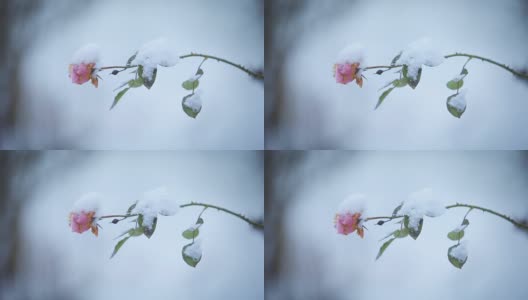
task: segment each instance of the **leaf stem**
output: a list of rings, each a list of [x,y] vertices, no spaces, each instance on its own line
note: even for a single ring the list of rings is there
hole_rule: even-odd
[[[207,208],[211,208],[219,210],[232,215],[239,218],[249,224],[257,228],[262,229],[264,228],[264,224],[254,221],[239,213],[234,212],[230,210],[219,206],[198,202],[191,202],[189,203],[180,205],[179,207],[182,208],[194,206],[199,206],[204,208],[200,214],[201,215]],[[98,219],[115,218],[122,218],[124,219],[132,217],[138,216],[138,214],[126,214],[122,215],[107,215],[98,217]]]

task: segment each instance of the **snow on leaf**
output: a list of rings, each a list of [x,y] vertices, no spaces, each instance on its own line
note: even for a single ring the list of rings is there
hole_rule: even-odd
[[[138,214],[142,214],[142,224],[139,225],[152,230],[154,222],[158,214],[166,216],[174,215],[178,211],[179,207],[178,203],[172,199],[165,187],[160,187],[146,192],[138,202],[132,212]]]
[[[182,248],[182,255],[183,259],[189,266],[194,267],[199,263],[202,257],[201,241],[196,239],[193,243],[186,245]]]
[[[467,90],[463,89],[459,93],[449,96],[447,99],[446,105],[449,112],[454,116],[458,118],[460,118],[465,111],[466,109],[466,96]]]
[[[467,245],[467,241],[464,241],[460,243],[460,244],[452,246],[448,249],[448,258],[452,265],[460,269],[461,269],[466,262],[468,257]]]
[[[196,117],[200,112],[202,108],[201,94],[199,90],[196,93],[190,94],[186,96],[182,99],[182,108],[187,115],[192,118],[196,118]]]
[[[138,51],[135,57],[131,63],[138,65],[142,65],[144,69],[143,75],[148,81],[153,80],[154,72],[158,65],[165,67],[172,67],[180,60],[175,50],[169,43],[167,39],[163,38],[160,38],[149,42],[143,45]]]
[[[418,75],[422,65],[433,67],[440,65],[444,60],[443,56],[432,44],[431,39],[427,38],[423,38],[409,44],[403,51],[396,63],[408,66],[408,77],[415,80],[419,80]]]

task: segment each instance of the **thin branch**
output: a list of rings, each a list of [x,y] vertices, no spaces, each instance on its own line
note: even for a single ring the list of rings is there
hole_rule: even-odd
[[[487,62],[500,67],[519,77],[523,78],[528,79],[528,74],[524,74],[511,68],[504,64],[502,64],[491,59],[482,57],[477,55],[470,54],[464,53],[456,53],[444,56],[447,59],[453,57],[465,57],[479,59],[485,62]]]
[[[472,59],[479,59],[482,61],[498,66],[519,77],[526,79],[528,79],[528,74],[524,74],[520,72],[515,70],[504,64],[495,61],[491,59],[476,55],[472,54],[464,53],[456,53],[443,56],[447,59],[454,57],[468,57],[468,59],[464,65],[464,68],[468,62]],[[362,68],[363,70],[376,69],[387,69],[382,71],[384,72],[388,70],[394,68],[402,67],[404,65],[388,65],[390,66],[382,65],[372,66]]]
[[[524,224],[520,222],[515,220],[510,217],[487,208],[482,207],[468,204],[457,203],[455,204],[444,207],[447,209],[457,208],[459,207],[470,208],[466,214],[464,218],[466,218],[469,213],[472,209],[475,209],[492,214],[501,218],[511,223],[516,226],[521,228],[528,229],[528,224]],[[391,220],[404,217],[404,215],[398,215],[394,216],[387,216],[369,217],[362,220],[365,222],[372,220],[383,219]]]
[[[481,210],[481,211],[489,213],[499,217],[511,223],[516,226],[521,228],[528,229],[528,225],[526,225],[515,220],[510,217],[505,215],[486,208],[474,205],[473,205],[457,203],[453,205],[446,206],[446,209],[448,209],[460,207],[464,207],[468,208]]]
[[[264,74],[260,72],[256,72],[249,69],[241,65],[222,58],[210,55],[197,53],[191,53],[184,55],[180,56],[180,59],[183,59],[191,57],[199,57],[216,60],[216,61],[225,63],[241,70],[249,75],[255,79],[264,80]]]
[[[264,228],[264,224],[253,221],[245,216],[241,214],[232,211],[221,207],[209,204],[196,202],[191,202],[191,203],[180,205],[180,208],[188,207],[193,206],[200,206],[206,208],[211,208],[219,210],[237,217],[241,219],[251,225],[255,227],[263,229]]]
[[[200,57],[205,59],[200,63],[200,67],[207,59],[212,59],[232,66],[239,69],[254,78],[260,80],[264,80],[264,73],[260,72],[253,71],[241,65],[225,59],[215,56],[205,54],[195,53],[192,53],[184,55],[178,57],[182,59],[193,57]],[[126,69],[138,67],[138,65],[130,65],[128,66],[110,66],[102,67],[98,68],[98,70],[121,69],[119,72],[126,70]]]
[[[228,209],[214,205],[204,203],[196,202],[192,202],[178,206],[182,208],[193,206],[199,206],[204,208],[199,216],[201,216],[204,211],[208,208],[212,208],[230,214],[239,218],[251,225],[257,228],[264,229],[264,224],[254,221],[239,213],[234,212]],[[97,219],[116,218],[121,218],[125,219],[128,218],[138,216],[138,214],[127,214],[123,215],[107,215],[99,217]]]

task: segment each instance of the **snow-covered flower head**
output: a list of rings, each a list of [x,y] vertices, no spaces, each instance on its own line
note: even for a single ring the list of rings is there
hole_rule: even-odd
[[[78,49],[75,53],[72,58],[72,62],[69,66],[69,76],[72,80],[73,83],[82,84],[90,80],[95,87],[98,87],[98,81],[96,64],[99,62],[99,47],[94,44],[88,44]]]
[[[355,80],[358,86],[362,87],[363,79],[361,73],[361,67],[364,62],[364,54],[363,47],[359,45],[355,44],[356,45],[350,45],[346,47],[339,53],[338,58],[334,66],[334,75],[337,83],[346,84]]]
[[[363,222],[361,218],[364,212],[364,195],[358,194],[353,194],[344,199],[344,201],[339,205],[335,219],[335,227],[338,234],[347,235],[356,231],[359,236],[363,238],[364,235]]]
[[[92,233],[96,236],[98,236],[97,213],[99,204],[101,197],[97,194],[91,193],[82,196],[74,205],[69,215],[69,225],[73,232],[82,233],[90,229]]]

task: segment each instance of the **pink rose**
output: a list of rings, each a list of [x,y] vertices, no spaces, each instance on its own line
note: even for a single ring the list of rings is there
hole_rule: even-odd
[[[69,77],[71,77],[73,83],[82,84],[90,80],[97,89],[98,85],[98,80],[97,76],[94,72],[95,63],[84,64],[82,63],[77,64],[69,64]]]
[[[335,226],[339,234],[347,235],[357,230],[358,235],[363,238],[364,234],[364,229],[360,224],[361,218],[361,213],[356,213],[352,214],[349,212],[346,213],[336,214],[335,221]]]
[[[71,226],[72,232],[82,233],[90,229],[94,235],[98,236],[98,229],[97,225],[95,221],[95,212],[89,212],[87,213],[83,211],[81,212],[74,212],[70,213],[69,224]]]
[[[363,81],[361,76],[359,67],[359,63],[351,63],[353,64],[345,63],[334,64],[334,74],[337,83],[346,84],[355,80],[358,86],[362,87],[362,83]]]

